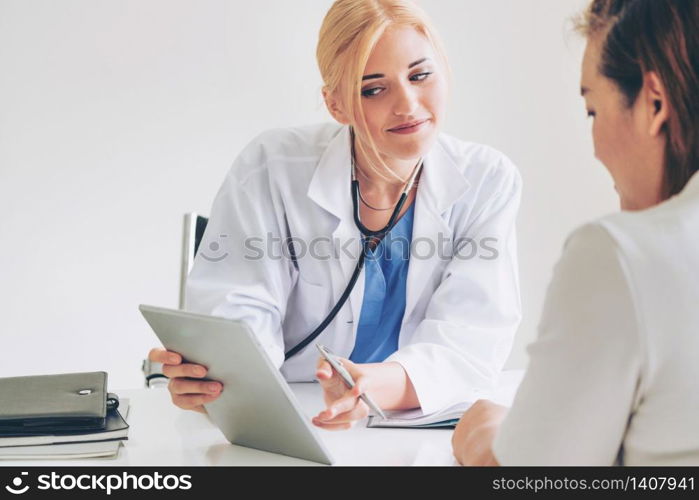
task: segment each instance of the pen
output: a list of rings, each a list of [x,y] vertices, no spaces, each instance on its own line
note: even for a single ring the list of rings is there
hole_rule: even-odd
[[[315,344],[322,357],[328,361],[332,367],[340,376],[348,387],[351,389],[356,385],[352,377],[339,360],[324,346],[320,344]],[[368,394],[362,393],[360,397],[372,411],[383,419],[387,418],[379,406],[372,400]]]

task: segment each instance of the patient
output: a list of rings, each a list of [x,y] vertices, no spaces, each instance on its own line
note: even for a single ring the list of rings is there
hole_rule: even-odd
[[[699,465],[699,175],[695,174],[699,168],[699,0],[594,0],[579,24],[588,41],[582,68],[582,91],[593,126],[595,153],[612,175],[623,211],[582,227],[570,236],[550,284],[537,339],[529,348],[530,365],[510,410],[482,399],[464,415],[453,436],[454,456],[464,465]]]

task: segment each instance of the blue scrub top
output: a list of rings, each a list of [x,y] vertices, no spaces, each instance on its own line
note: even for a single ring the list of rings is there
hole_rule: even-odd
[[[414,214],[414,202],[390,232],[375,249],[367,254],[365,262],[365,282],[364,295],[354,348],[349,360],[358,363],[382,362],[398,349],[398,340],[406,303],[406,283],[408,271]]]

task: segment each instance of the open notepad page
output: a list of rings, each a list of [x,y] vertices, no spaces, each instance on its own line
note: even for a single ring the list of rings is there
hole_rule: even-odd
[[[72,443],[62,443],[43,445],[30,445],[22,446],[0,447],[0,460],[40,460],[94,458],[113,458],[117,456],[119,449],[122,444],[122,439],[112,439],[100,441]],[[120,399],[119,410],[124,420],[128,421],[129,402],[127,398]]]
[[[385,411],[387,419],[382,419],[377,416],[369,416],[367,427],[432,428],[451,428],[455,427],[462,415],[472,406],[473,402],[462,402],[447,407],[439,411],[425,415],[420,408],[416,409],[404,411]]]

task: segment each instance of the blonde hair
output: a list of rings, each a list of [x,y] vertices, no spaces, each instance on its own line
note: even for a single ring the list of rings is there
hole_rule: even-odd
[[[449,72],[449,67],[443,46],[426,13],[411,0],[336,0],[327,13],[321,26],[316,55],[325,91],[331,94],[336,94],[350,118],[351,123],[367,126],[360,100],[363,73],[372,50],[388,27],[413,27],[427,38],[444,64],[445,69]],[[369,137],[370,152],[366,151],[360,140],[357,145],[365,156],[370,159],[369,168],[386,180],[404,180],[392,171],[381,158],[373,138]],[[392,178],[387,178],[382,171],[389,172]],[[372,163],[372,157],[380,167]]]

